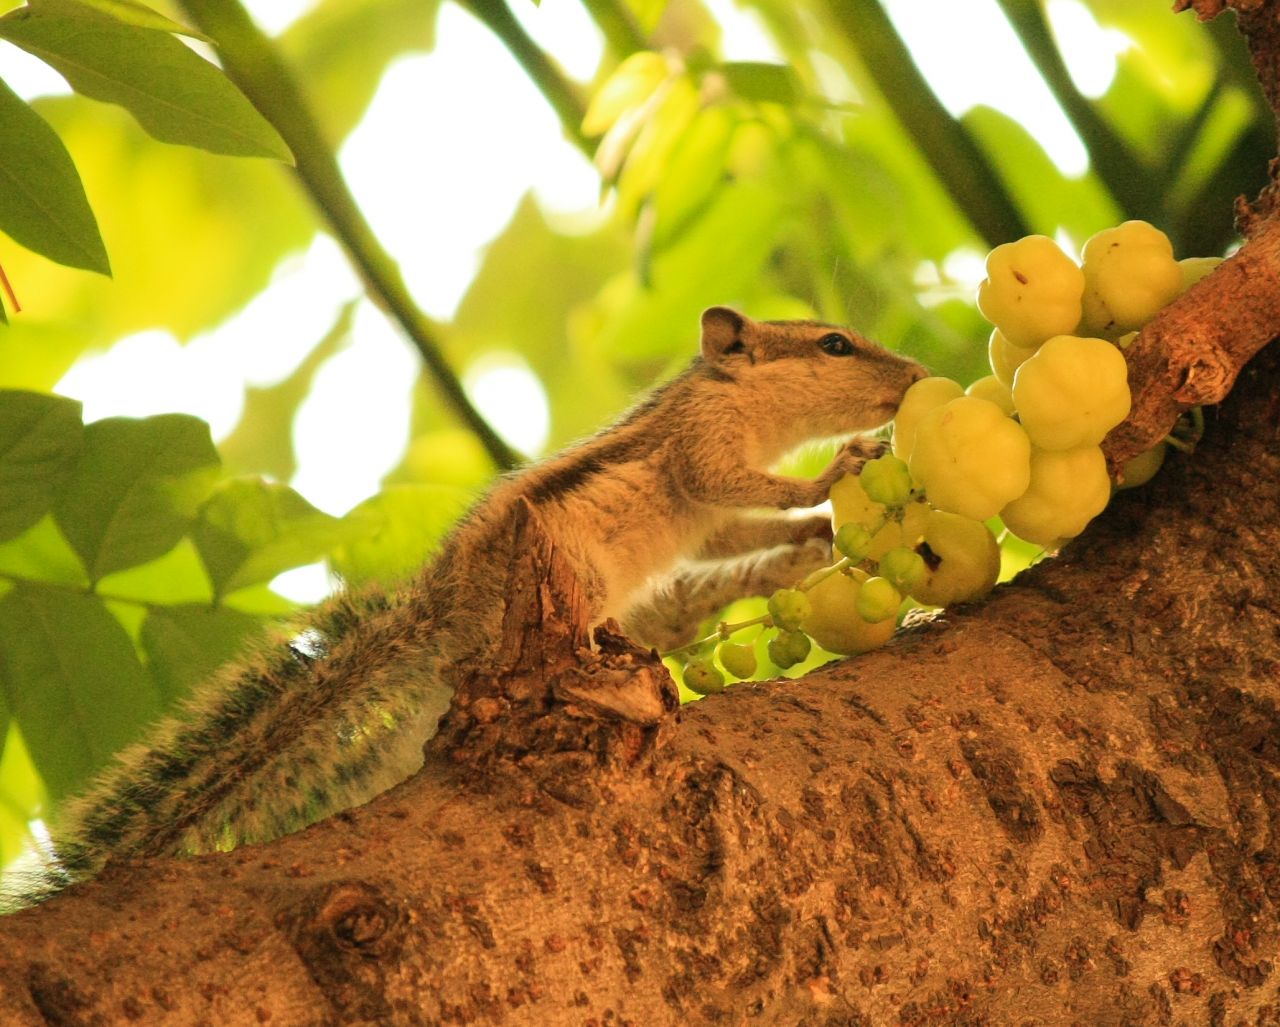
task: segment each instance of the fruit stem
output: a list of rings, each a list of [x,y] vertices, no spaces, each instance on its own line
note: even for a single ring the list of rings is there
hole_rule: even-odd
[[[702,638],[686,644],[660,653],[660,659],[673,658],[685,652],[694,652],[713,642],[726,640],[739,631],[752,626],[761,625],[768,627],[773,626],[773,621],[770,615],[766,614],[761,616],[740,622],[732,623],[722,621],[714,632]]]

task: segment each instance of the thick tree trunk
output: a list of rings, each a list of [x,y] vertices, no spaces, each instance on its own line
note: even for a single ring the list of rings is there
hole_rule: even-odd
[[[288,838],[218,856],[117,866],[43,906],[0,921],[0,1023],[7,1024],[849,1024],[1280,1024],[1280,352],[1264,345],[1280,324],[1280,258],[1272,196],[1262,198],[1244,251],[1145,330],[1130,354],[1138,401],[1133,419],[1108,442],[1114,460],[1163,433],[1180,408],[1232,391],[1193,458],[1174,456],[1151,486],[1119,495],[1085,536],[975,607],[957,609],[902,634],[884,649],[798,680],[742,685],[678,713],[656,661],[612,635],[585,652],[573,581],[531,521],[499,661],[466,684],[420,775],[372,803]],[[1248,0],[1249,16],[1272,33],[1277,5]],[[1259,62],[1274,97],[1274,62]]]
[[[1174,458],[1151,487],[1120,495],[1086,537],[974,608],[958,610],[903,635],[885,649],[797,681],[742,685],[671,717],[644,657],[623,647],[610,658],[635,667],[651,703],[620,703],[622,720],[576,701],[588,679],[571,671],[573,632],[511,638],[506,683],[546,667],[563,687],[518,729],[461,752],[448,733],[420,776],[372,804],[275,843],[213,857],[125,866],[0,926],[0,1023],[511,1023],[1027,1024],[1280,1023],[1280,600],[1280,362],[1272,346],[1248,368],[1193,459]],[[553,622],[574,604],[543,564],[547,587],[523,590]],[[609,696],[624,672],[588,658]]]

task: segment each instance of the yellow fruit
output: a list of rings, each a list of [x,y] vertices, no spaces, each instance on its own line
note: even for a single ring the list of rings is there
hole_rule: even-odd
[[[924,559],[927,569],[926,577],[911,590],[912,597],[924,604],[942,606],[956,602],[971,601],[986,595],[995,585],[1000,570],[1000,551],[994,537],[984,524],[966,517],[935,510],[929,516],[923,540],[918,549]]]
[[[1163,464],[1168,448],[1166,443],[1161,442],[1154,447],[1132,458],[1123,465],[1122,476],[1118,488],[1123,489],[1138,487],[1145,484],[1153,478]]]
[[[1083,332],[1114,337],[1140,327],[1183,289],[1183,275],[1166,235],[1146,222],[1134,220],[1097,233],[1086,242],[1083,251],[1083,269],[1085,280],[1081,326]]]
[[[1177,262],[1182,276],[1182,282],[1181,291],[1185,291],[1212,272],[1219,265],[1223,262],[1223,258],[1217,257],[1192,257],[1183,259]]]
[[[1045,545],[1080,534],[1089,521],[1104,509],[1110,497],[1111,485],[1105,458],[1099,446],[1092,445],[1066,450],[1043,450],[1033,448],[1031,459],[1031,482],[1026,492],[1003,509],[1000,515],[1006,526],[1015,534],[1029,542]]]
[[[893,454],[905,461],[909,461],[913,445],[916,427],[921,417],[932,409],[964,394],[964,388],[950,378],[935,376],[923,379],[912,384],[905,394],[893,422]]]
[[[1029,482],[1030,443],[1026,432],[993,402],[964,395],[928,413],[919,423],[910,464],[911,474],[923,484],[929,502],[938,509],[984,521],[1024,492]]]
[[[803,623],[803,630],[821,646],[831,652],[847,655],[862,653],[883,645],[895,632],[895,619],[891,617],[876,623],[868,623],[857,613],[857,602],[863,584],[869,576],[855,567],[845,571],[830,575],[809,589],[807,593],[812,605],[811,613]]]
[[[1011,345],[997,328],[991,334],[988,345],[989,363],[996,379],[1007,386],[1011,387],[1016,371],[1021,364],[1035,354],[1037,348],[1024,348]]]
[[[993,374],[976,380],[966,388],[965,394],[976,398],[985,399],[996,404],[1008,416],[1012,416],[1015,410],[1011,390],[1008,384],[1000,380],[997,376]]]
[[[1047,341],[1038,352],[1018,369],[1012,391],[1019,418],[1032,442],[1042,449],[1066,449],[1099,444],[1108,432],[1128,415],[1131,401],[1125,358],[1116,346],[1102,339],[1063,335]]]
[[[987,277],[979,286],[977,301],[980,311],[1015,347],[1033,347],[1052,336],[1074,330],[1080,319],[1085,280],[1080,267],[1047,236],[1033,235],[994,248],[987,257]]]

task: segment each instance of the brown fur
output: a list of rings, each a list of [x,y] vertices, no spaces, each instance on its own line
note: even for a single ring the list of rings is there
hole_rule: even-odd
[[[411,773],[451,694],[449,683],[484,654],[500,623],[511,551],[510,526],[516,503],[529,500],[560,549],[579,570],[593,619],[619,618],[646,643],[670,639],[730,598],[788,584],[827,555],[822,519],[760,518],[754,511],[812,507],[824,500],[833,481],[859,467],[870,451],[864,440],[848,444],[815,481],[780,477],[765,468],[808,439],[856,433],[885,423],[923,368],[843,329],[814,322],[758,322],[724,308],[711,308],[702,317],[702,351],[687,370],[642,401],[613,426],[545,461],[501,480],[449,536],[435,562],[399,597],[339,597],[316,612],[304,638],[313,659],[274,645],[230,667],[200,689],[181,716],[161,723],[147,743],[129,749],[93,791],[70,809],[55,837],[70,872],[87,873],[109,855],[200,851],[283,833],[332,810],[358,803]],[[835,335],[848,342],[848,355],[829,355],[819,344]]]

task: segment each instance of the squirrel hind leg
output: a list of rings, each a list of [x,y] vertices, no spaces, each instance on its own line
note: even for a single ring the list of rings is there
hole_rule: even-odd
[[[663,651],[688,643],[695,638],[700,624],[736,599],[757,595],[767,596],[777,589],[793,586],[811,572],[830,563],[830,545],[819,536],[802,543],[776,546],[729,560],[688,562],[661,581],[652,594],[628,610],[622,621],[623,630],[635,640]]]

